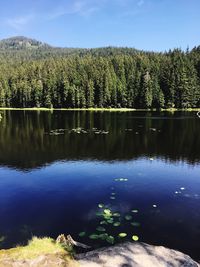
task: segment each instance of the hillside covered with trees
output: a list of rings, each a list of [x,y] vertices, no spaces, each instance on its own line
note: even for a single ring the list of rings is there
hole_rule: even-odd
[[[200,107],[200,46],[194,48],[190,51],[182,51],[179,49],[162,53],[148,52],[138,50],[131,48],[116,48],[112,47],[91,49],[67,48],[55,48],[37,41],[22,37],[16,37],[0,41],[0,107],[32,107],[77,108],[103,107],[152,108],[181,108]]]

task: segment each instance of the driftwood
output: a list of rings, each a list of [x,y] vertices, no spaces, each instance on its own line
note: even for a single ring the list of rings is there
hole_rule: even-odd
[[[75,246],[80,247],[86,249],[92,248],[91,247],[84,244],[76,241],[72,239],[74,238],[71,237],[71,235],[67,235],[67,236],[66,238],[64,234],[62,234],[58,236],[56,240],[56,243],[63,245],[71,246]]]

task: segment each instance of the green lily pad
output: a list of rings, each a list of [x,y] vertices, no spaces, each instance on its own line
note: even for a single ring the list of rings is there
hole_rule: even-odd
[[[131,225],[135,227],[139,227],[140,225],[140,223],[136,222],[132,222]]]
[[[120,226],[121,223],[120,222],[116,222],[112,225],[116,227]]]
[[[92,234],[88,237],[91,239],[95,240],[99,238],[99,235],[95,234]]]
[[[111,200],[115,200],[115,197],[113,196],[110,197]]]
[[[103,208],[104,206],[104,204],[98,204],[98,205],[99,208]]]
[[[112,192],[111,195],[113,195],[113,196],[117,194],[114,192]]]
[[[107,240],[108,236],[108,234],[106,233],[101,234],[99,235],[99,239],[103,240]]]
[[[115,181],[125,182],[129,180],[126,178],[116,178]]]
[[[132,218],[132,216],[130,215],[126,215],[125,218],[126,220],[130,221]]]
[[[114,243],[115,240],[113,236],[108,236],[106,239],[107,242],[111,244],[115,244]]]
[[[4,241],[6,238],[5,236],[1,236],[0,239],[0,243]]]
[[[131,212],[136,213],[138,213],[138,210],[137,209],[133,209],[132,211],[131,209]]]
[[[97,213],[96,211],[96,216],[102,216],[102,212],[98,211]]]
[[[134,241],[138,241],[139,239],[140,238],[136,235],[133,235],[132,238]]]
[[[108,223],[111,224],[113,223],[113,219],[111,219],[107,220]]]
[[[118,236],[122,238],[126,237],[128,235],[125,233],[119,233],[119,235]]]
[[[107,225],[107,223],[104,219],[104,221],[102,221],[101,220],[100,225]]]
[[[99,225],[96,229],[96,230],[101,232],[105,232],[106,230],[104,227],[100,226]]]
[[[79,235],[80,237],[84,237],[86,234],[86,232],[80,232]]]
[[[109,215],[109,217],[112,213],[111,214],[111,210],[108,209],[104,209],[104,213],[105,215]]]
[[[120,213],[116,213],[118,212],[112,214],[114,215],[112,216],[116,217],[120,217]]]

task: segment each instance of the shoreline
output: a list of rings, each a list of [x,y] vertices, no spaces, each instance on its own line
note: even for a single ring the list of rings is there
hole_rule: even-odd
[[[134,112],[147,111],[156,112],[154,111],[161,112],[174,112],[179,111],[196,112],[200,111],[200,108],[191,108],[181,109],[177,108],[157,109],[156,108],[150,109],[143,109],[125,108],[43,108],[45,107],[37,108],[8,108],[0,107],[0,111],[7,111],[11,110],[16,111],[92,111],[99,112],[97,111],[106,112]]]

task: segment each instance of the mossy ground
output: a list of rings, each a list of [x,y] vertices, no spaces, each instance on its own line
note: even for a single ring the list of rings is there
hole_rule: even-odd
[[[56,244],[55,240],[52,239],[47,237],[43,238],[41,238],[33,237],[33,239],[26,245],[28,246],[19,246],[14,248],[8,249],[4,249],[0,250],[0,262],[0,266],[4,266],[2,265],[1,264],[4,262],[8,262],[28,260],[32,260],[42,256],[44,256],[48,259],[48,258],[52,259],[52,257],[64,260],[64,261],[69,264],[66,266],[76,266],[75,262],[72,257],[71,251],[66,248],[65,248],[58,244]]]

